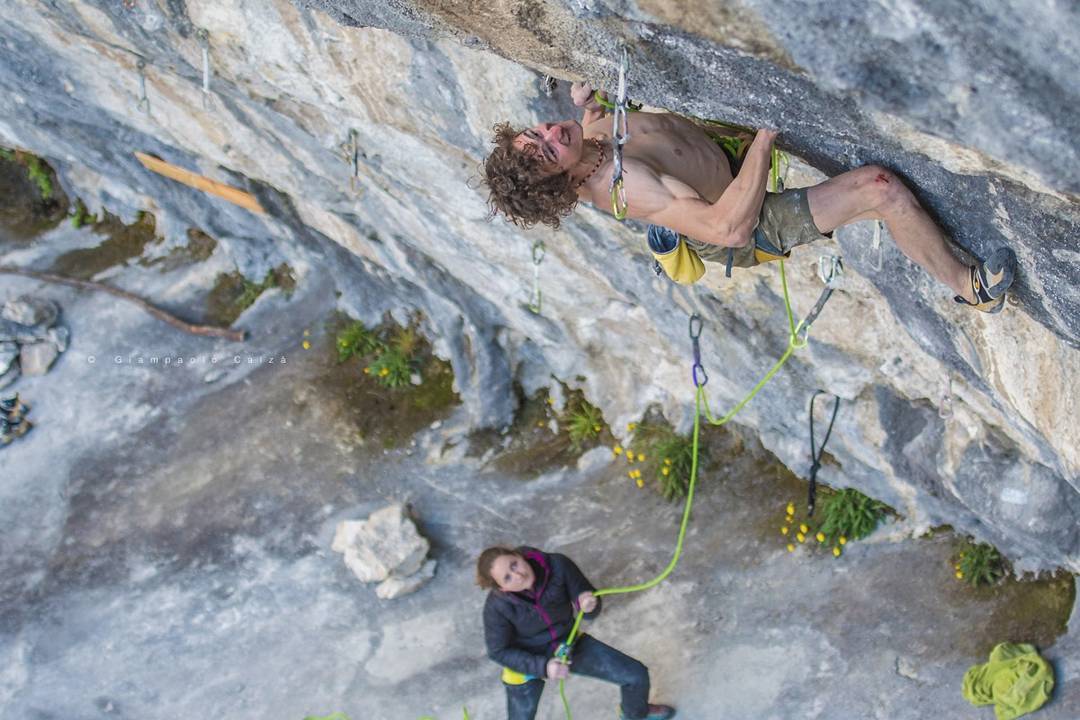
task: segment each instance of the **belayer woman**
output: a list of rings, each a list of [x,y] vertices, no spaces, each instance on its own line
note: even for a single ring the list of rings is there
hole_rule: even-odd
[[[568,557],[555,553],[546,553],[530,547],[492,547],[482,551],[477,564],[477,584],[489,591],[483,611],[484,634],[488,655],[503,667],[502,678],[507,694],[509,720],[534,720],[546,680],[562,680],[571,672],[619,684],[621,692],[620,718],[627,720],[666,720],[674,716],[675,710],[669,706],[648,704],[650,684],[648,670],[642,663],[583,633],[576,638],[566,662],[556,657],[556,653],[569,634],[579,609],[585,611],[585,618],[592,619],[600,613],[600,601],[594,594],[595,588]]]

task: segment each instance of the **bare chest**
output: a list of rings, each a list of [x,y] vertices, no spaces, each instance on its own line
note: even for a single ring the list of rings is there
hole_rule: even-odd
[[[732,180],[729,164],[726,156],[701,128],[678,116],[653,113],[632,113],[629,118],[630,139],[624,147],[624,156],[647,164],[659,177],[670,176],[691,187],[706,201],[715,202]],[[610,139],[612,127],[610,118],[605,118],[591,124],[586,130],[586,136],[595,136],[602,140]]]

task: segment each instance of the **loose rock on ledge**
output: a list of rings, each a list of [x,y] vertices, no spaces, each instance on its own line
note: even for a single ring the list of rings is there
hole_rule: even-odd
[[[413,592],[421,587],[435,575],[436,560],[425,560],[430,547],[428,540],[421,536],[402,505],[394,504],[375,512],[364,521],[344,521],[338,525],[332,545],[333,550],[344,554],[345,563],[362,582],[380,582],[375,594],[382,599],[392,599]]]

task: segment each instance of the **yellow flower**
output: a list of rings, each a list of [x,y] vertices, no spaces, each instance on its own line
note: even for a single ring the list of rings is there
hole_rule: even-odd
[[[379,375],[384,377],[388,375],[390,371],[389,370],[389,369],[384,367],[380,370]]]
[[[661,472],[662,472],[662,475],[666,477],[670,474],[670,468],[666,467],[664,467]]]
[[[635,476],[637,478],[641,478],[642,473],[641,472],[640,470],[634,470]]]
[[[786,535],[789,533],[789,527],[785,526],[782,526],[780,530],[781,534]]]
[[[955,565],[954,566],[954,570],[958,571],[960,570],[960,566],[961,565],[957,564]]]
[[[627,430],[632,432],[636,429],[637,425],[637,423],[631,423],[627,424]]]
[[[537,423],[537,427],[541,427],[541,428],[545,426],[545,423],[542,421],[538,421]]]
[[[612,451],[615,456],[619,455],[623,452],[623,448],[621,446],[617,445],[612,448]]]
[[[642,462],[646,461],[646,456],[643,454],[639,453],[637,456],[638,461]]]
[[[635,478],[634,471],[630,470],[632,471],[628,471],[628,476],[630,479],[634,479]]]
[[[785,517],[785,522],[789,524],[793,522],[793,518],[794,519],[792,515],[789,515]]]
[[[310,349],[311,345],[309,341],[305,339],[302,343],[302,346],[305,350]]]
[[[640,478],[636,480],[636,484],[638,488],[643,488],[644,486],[644,481]]]
[[[633,451],[628,449],[626,452],[626,457],[629,462],[634,462],[635,456],[634,452]]]
[[[844,536],[840,536],[838,540],[839,544],[842,545],[846,545],[848,539]]]
[[[787,507],[786,508],[787,515],[792,516],[793,516],[795,512],[795,508],[794,503],[788,503]]]
[[[957,579],[963,579],[964,575],[962,571],[956,571],[955,575]]]
[[[309,329],[305,329],[304,331],[303,329],[303,336],[305,337],[309,337],[310,335],[311,334]]]
[[[839,546],[835,546],[832,551],[833,555],[836,557],[840,557],[842,552],[840,547]]]
[[[363,369],[363,373],[366,374],[370,374],[371,369],[370,367],[366,367]]]
[[[669,458],[665,458],[664,460],[664,464],[669,466],[672,465],[672,460]]]
[[[807,533],[809,529],[807,525],[805,524],[800,524],[799,528],[801,533]]]
[[[600,432],[601,428],[601,426],[599,425],[594,425],[593,428],[595,432]]]
[[[795,544],[788,544],[786,547],[788,552],[794,552],[795,548]]]
[[[819,543],[824,543],[826,538],[824,534],[820,532],[819,532],[815,535],[816,539]]]
[[[800,532],[796,534],[796,539],[797,539],[799,543],[803,543],[805,540],[805,535],[801,532]]]
[[[547,404],[550,405],[554,405],[554,398],[550,397],[548,397],[547,400]]]

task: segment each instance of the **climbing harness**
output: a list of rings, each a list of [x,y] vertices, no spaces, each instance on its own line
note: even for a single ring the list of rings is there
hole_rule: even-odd
[[[146,69],[146,63],[144,59],[140,57],[136,62],[136,66],[138,71],[139,83],[139,90],[140,96],[137,105],[137,109],[145,114],[149,114],[150,109],[150,105],[147,93],[145,67]]]
[[[357,192],[359,176],[359,152],[358,133],[354,128],[349,129],[348,139],[340,146],[345,162],[351,166],[350,188],[353,192]]]
[[[208,31],[204,28],[200,28],[196,34],[197,39],[201,48],[203,64],[202,91],[202,105],[205,110],[213,110],[213,105],[210,93],[210,71],[209,48],[209,36]]]
[[[535,314],[540,314],[542,309],[542,296],[540,286],[540,266],[546,253],[546,248],[542,241],[537,240],[533,243],[531,252],[533,267],[533,286],[531,299],[528,308]]]
[[[817,482],[816,478],[820,465],[821,458],[832,431],[840,403],[840,397],[835,395],[833,408],[827,429],[819,449],[816,445],[815,439],[814,408],[814,402],[819,395],[830,394],[823,390],[816,390],[811,398],[809,409],[810,449],[812,462],[809,473],[808,500],[808,516],[813,516],[816,503]]]
[[[613,153],[613,173],[610,189],[613,213],[617,220],[624,220],[627,215],[627,201],[623,178],[623,147],[630,138],[628,127],[628,103],[626,94],[628,63],[629,63],[627,49],[622,49],[618,80],[618,89],[613,111],[612,149]]]

